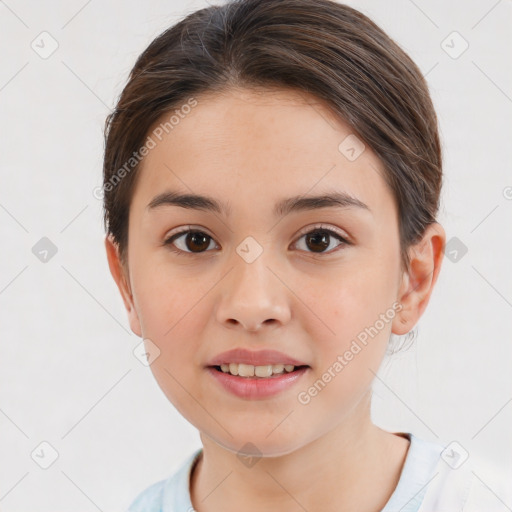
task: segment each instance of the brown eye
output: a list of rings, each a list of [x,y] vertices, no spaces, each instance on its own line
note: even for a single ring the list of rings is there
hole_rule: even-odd
[[[317,228],[302,235],[299,240],[304,239],[306,248],[304,250],[307,252],[321,254],[328,252],[334,252],[338,247],[350,244],[347,240],[333,230],[322,228]],[[338,245],[328,251],[326,251],[332,244],[334,238],[339,241]]]
[[[203,233],[199,232],[191,232],[186,235],[185,242],[186,246],[194,253],[197,248],[197,252],[201,252],[207,249],[210,244],[209,240],[211,240],[209,236]]]
[[[209,248],[211,243],[213,240],[210,236],[200,231],[186,230],[188,231],[183,231],[172,236],[164,242],[164,245],[169,245],[172,250],[178,253],[189,253],[198,254],[204,252]]]
[[[318,232],[313,232],[306,235],[306,243],[308,247],[312,248],[313,252],[322,252],[330,246],[329,241],[330,235],[325,232],[316,231]]]

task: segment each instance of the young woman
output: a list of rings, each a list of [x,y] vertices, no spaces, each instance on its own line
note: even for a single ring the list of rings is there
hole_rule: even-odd
[[[368,18],[353,8],[326,0],[238,0],[196,11],[158,36],[138,58],[114,112],[107,118],[104,169],[106,248],[111,271],[123,298],[133,332],[143,338],[151,371],[170,402],[199,430],[203,448],[192,454],[175,474],[139,493],[130,511],[216,512],[278,510],[385,512],[504,510],[502,502],[482,492],[480,483],[453,445],[449,451],[406,432],[388,432],[374,425],[370,417],[371,387],[392,335],[409,334],[426,308],[441,267],[446,234],[436,219],[442,182],[442,157],[436,116],[423,75],[402,49]]]

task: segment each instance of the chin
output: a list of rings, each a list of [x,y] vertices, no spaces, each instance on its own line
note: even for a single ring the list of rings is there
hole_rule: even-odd
[[[214,441],[223,448],[244,459],[248,457],[280,457],[291,453],[297,450],[302,444],[295,438],[285,434],[278,435],[274,432],[269,436],[269,431],[255,431],[252,429],[248,428],[242,433],[238,434],[230,430],[234,437],[227,438],[223,434],[221,439],[213,438]]]

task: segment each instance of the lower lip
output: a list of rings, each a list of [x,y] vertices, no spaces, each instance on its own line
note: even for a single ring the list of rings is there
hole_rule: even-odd
[[[309,370],[309,366],[289,373],[283,373],[282,375],[265,378],[252,377],[240,377],[219,371],[212,367],[207,367],[206,370],[228,391],[241,398],[248,399],[264,399],[275,395],[290,388],[301,379],[301,377]]]

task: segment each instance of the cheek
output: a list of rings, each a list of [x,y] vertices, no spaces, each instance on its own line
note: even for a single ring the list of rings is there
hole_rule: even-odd
[[[308,293],[306,303],[319,319],[324,320],[323,338],[331,338],[334,344],[338,340],[342,340],[355,335],[362,329],[374,323],[382,313],[391,307],[395,299],[396,278],[390,268],[386,271],[378,265],[363,264],[356,266],[351,266],[323,280],[321,286],[310,286],[310,290],[317,290]]]
[[[202,332],[201,321],[201,303],[196,293],[187,293],[178,286],[168,286],[160,280],[154,283],[154,289],[140,290],[142,307],[140,313],[142,317],[143,335],[158,347],[159,355],[151,364],[150,368],[158,385],[169,400],[183,416],[193,422],[197,420],[196,415],[202,412],[191,398],[193,396],[202,404],[204,399],[199,395],[197,387],[198,367],[204,363],[199,360],[200,350],[200,336],[197,334]]]
[[[148,258],[145,264],[140,266],[133,272],[134,292],[138,311],[142,326],[144,337],[153,337],[167,344],[173,339],[182,339],[187,338],[187,331],[189,324],[195,316],[197,321],[197,307],[212,285],[205,281],[204,277],[200,277],[173,267],[167,262],[166,264],[150,263]]]
[[[309,290],[318,290],[309,294],[306,303],[316,315],[307,314],[311,320],[306,328],[315,344],[317,355],[317,370],[321,375],[331,367],[331,373],[335,373],[337,382],[348,380],[354,385],[359,380],[363,385],[373,377],[368,367],[376,373],[384,355],[396,310],[392,307],[395,300],[395,284],[396,276],[393,270],[391,258],[383,262],[383,258],[361,258],[332,275],[330,280],[323,280],[322,287],[309,286]],[[337,373],[333,367],[339,356],[342,356],[343,371],[337,364]]]

